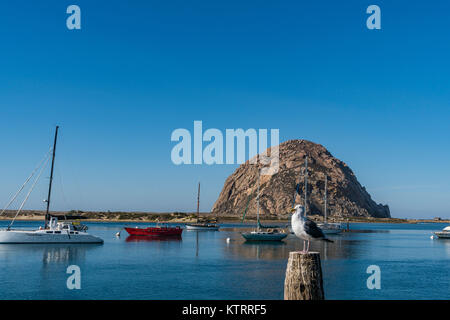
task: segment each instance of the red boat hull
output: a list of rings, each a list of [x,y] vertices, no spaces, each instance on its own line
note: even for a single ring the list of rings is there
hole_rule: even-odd
[[[159,227],[137,228],[129,228],[125,227],[125,229],[130,235],[135,236],[181,236],[183,229],[179,227]]]
[[[182,237],[181,235],[169,236],[165,235],[151,236],[153,235],[140,236],[130,235],[126,238],[125,242],[146,242],[165,241],[181,241]]]

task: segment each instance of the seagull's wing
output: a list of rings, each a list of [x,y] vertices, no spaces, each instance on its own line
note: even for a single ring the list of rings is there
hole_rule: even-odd
[[[325,236],[322,231],[317,225],[315,222],[308,219],[306,219],[305,222],[304,229],[307,234],[314,238],[319,239],[325,238]]]

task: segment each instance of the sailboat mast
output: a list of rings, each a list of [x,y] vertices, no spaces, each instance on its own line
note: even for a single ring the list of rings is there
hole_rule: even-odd
[[[47,228],[49,219],[49,214],[51,195],[52,186],[54,167],[55,158],[57,139],[59,126],[56,126],[53,149],[52,152],[52,160],[50,177],[48,193],[45,220],[45,228]]]
[[[259,200],[260,192],[260,171],[258,167],[258,178],[257,195],[257,231],[261,230],[260,229],[259,219],[260,211],[260,204]]]
[[[324,218],[326,224],[327,221],[327,181],[328,179],[326,174],[325,177],[325,186],[324,203]]]
[[[308,174],[308,156],[305,156],[305,190],[304,199],[305,213],[305,217],[307,213],[307,192]]]
[[[198,224],[200,219],[199,212],[199,207],[200,191],[200,181],[198,184],[198,189],[197,204],[197,222]]]

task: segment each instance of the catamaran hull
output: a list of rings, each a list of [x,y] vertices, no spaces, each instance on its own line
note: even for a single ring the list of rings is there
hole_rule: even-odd
[[[92,235],[85,233],[72,234],[68,234],[63,231],[60,233],[46,233],[46,231],[36,231],[0,230],[0,244],[26,244],[49,243],[75,243],[98,244],[103,243],[102,239]]]
[[[440,238],[443,239],[450,239],[450,232],[435,232],[435,235]]]

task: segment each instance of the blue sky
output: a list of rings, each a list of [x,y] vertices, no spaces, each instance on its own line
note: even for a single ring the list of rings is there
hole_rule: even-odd
[[[76,1],[20,1],[0,4],[0,120],[1,132],[0,203],[4,203],[25,179],[50,146],[55,124],[62,126],[58,148],[54,201],[54,209],[177,211],[196,210],[196,184],[200,180],[203,184],[201,210],[208,211],[218,196],[226,178],[238,166],[175,166],[169,158],[174,143],[170,141],[171,132],[177,128],[193,129],[193,120],[202,120],[204,128],[280,128],[280,140],[303,138],[322,144],[335,156],[348,164],[376,201],[389,204],[393,217],[449,217],[450,199],[449,145],[450,95],[450,34],[446,19],[450,6],[447,2],[405,1],[304,1]],[[71,4],[79,4],[82,14],[82,30],[66,29],[66,8]],[[365,9],[371,4],[380,5],[382,30],[367,30]],[[26,208],[42,208],[47,180],[43,179]]]

